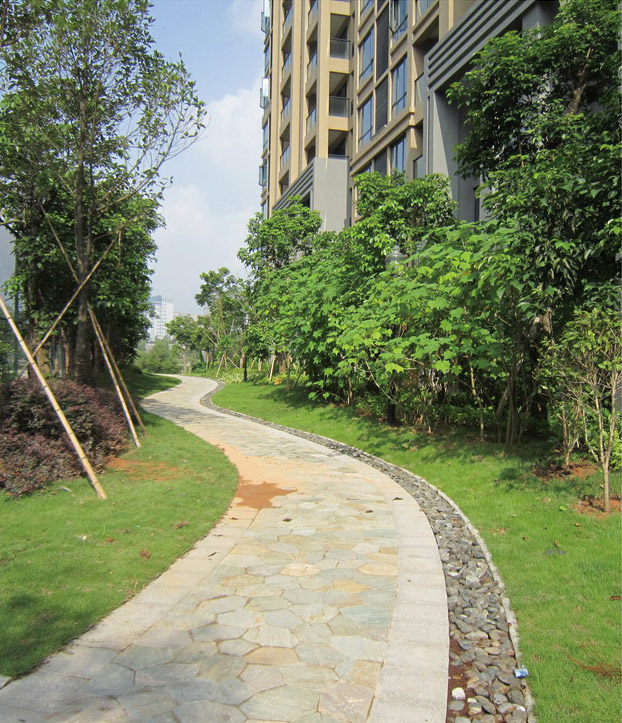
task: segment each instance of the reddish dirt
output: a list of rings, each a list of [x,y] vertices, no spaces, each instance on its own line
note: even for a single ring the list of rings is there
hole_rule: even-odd
[[[597,467],[590,463],[585,461],[577,463],[571,463],[567,469],[559,464],[551,464],[547,467],[537,467],[533,469],[534,474],[544,480],[563,479],[569,477],[573,477],[581,480],[589,477],[597,472]]]
[[[604,501],[603,497],[594,497],[590,495],[586,495],[583,499],[573,504],[573,509],[580,514],[600,518],[604,517],[608,514],[620,514],[621,506],[621,502],[619,498],[615,497],[610,498],[610,513],[604,512]]]
[[[105,466],[107,470],[115,472],[124,472],[130,474],[137,479],[151,479],[155,481],[162,481],[166,482],[176,478],[180,472],[176,467],[160,462],[141,461],[121,458],[114,458]]]
[[[293,490],[285,490],[274,484],[263,482],[259,484],[240,478],[240,483],[236,495],[236,504],[258,510],[273,507],[272,500],[275,496],[289,495]]]

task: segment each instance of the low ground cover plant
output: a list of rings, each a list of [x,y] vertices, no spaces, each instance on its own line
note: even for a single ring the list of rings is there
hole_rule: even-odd
[[[81,474],[82,468],[44,391],[34,380],[19,380],[0,386],[0,487],[15,495],[28,493],[58,479],[75,477]],[[114,394],[104,389],[97,389],[68,380],[58,380],[51,385],[60,407],[64,412],[92,465],[100,470],[107,460],[124,449],[127,439],[127,428]]]

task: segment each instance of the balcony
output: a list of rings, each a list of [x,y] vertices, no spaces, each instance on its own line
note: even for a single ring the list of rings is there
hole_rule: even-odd
[[[348,59],[350,56],[350,41],[345,39],[335,38],[331,38],[330,43],[330,57],[335,58]]]
[[[317,115],[316,108],[313,108],[310,112],[306,120],[306,132],[308,136],[311,133],[316,124],[317,120]]]
[[[290,157],[290,148],[288,145],[283,151],[281,155],[280,161],[280,165],[282,169],[283,168],[289,163]]]
[[[317,53],[314,53],[310,58],[308,63],[307,66],[307,74],[310,75],[317,67]]]
[[[350,102],[347,97],[335,96],[329,96],[329,115],[339,117],[348,117],[350,114]]]
[[[367,11],[371,9],[372,8],[374,4],[374,0],[365,0],[365,1],[361,10],[361,14],[360,17],[362,18],[366,15]]]
[[[287,116],[290,114],[291,110],[291,103],[289,98],[287,98],[287,99],[283,101],[283,105],[281,113],[281,122],[283,123]]]
[[[316,14],[317,14],[318,4],[318,0],[311,0],[310,7],[308,14],[308,20],[310,26]]]
[[[292,61],[292,55],[293,54],[289,53],[284,60],[282,72],[283,76],[286,76],[290,69],[291,69]]]

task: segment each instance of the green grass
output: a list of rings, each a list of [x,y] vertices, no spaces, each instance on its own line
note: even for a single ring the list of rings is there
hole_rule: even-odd
[[[531,472],[546,447],[540,442],[513,448],[477,441],[464,434],[444,435],[419,434],[410,429],[392,429],[374,420],[354,415],[348,409],[311,403],[297,393],[278,387],[231,384],[214,397],[217,404],[268,420],[327,436],[370,452],[426,478],[454,499],[483,535],[504,580],[518,621],[524,662],[528,666],[540,723],[611,723],[620,719],[620,602],[611,598],[620,594],[620,514],[604,517],[580,515],[572,505],[584,492],[598,493],[598,476],[584,481],[545,481]],[[612,678],[581,666],[603,666],[603,672],[618,670]]]
[[[220,451],[163,419],[144,413],[148,436],[142,438],[142,448],[127,452],[99,477],[109,499],[100,502],[85,479],[76,479],[57,484],[40,493],[18,499],[0,496],[0,558],[2,623],[0,627],[0,674],[14,676],[24,673],[84,631],[155,578],[211,529],[228,507],[237,484],[237,471]],[[177,381],[143,374],[140,390],[144,395]]]

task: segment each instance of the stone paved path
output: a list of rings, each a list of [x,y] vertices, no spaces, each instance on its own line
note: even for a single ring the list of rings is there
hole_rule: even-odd
[[[240,471],[241,485],[229,511],[213,531],[152,584],[32,674],[0,690],[0,721],[6,723],[133,721],[200,723],[359,723],[444,723],[447,685],[448,631],[445,585],[437,547],[428,522],[416,502],[388,477],[359,461],[297,437],[204,408],[199,400],[215,386],[210,381],[186,377],[179,387],[151,396],[142,406],[173,421],[224,450]]]

